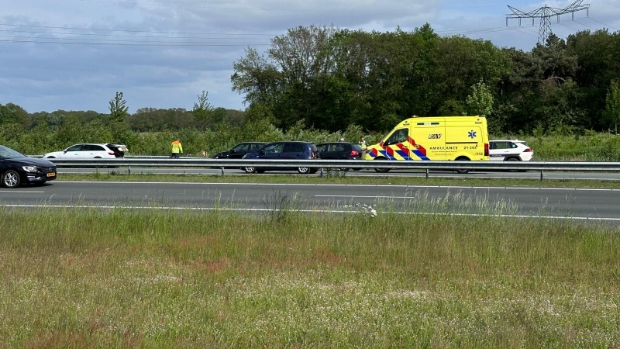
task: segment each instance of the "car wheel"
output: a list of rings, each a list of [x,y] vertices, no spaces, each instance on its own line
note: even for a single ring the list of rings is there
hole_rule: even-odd
[[[380,173],[386,173],[390,171],[390,168],[374,168],[375,172]],[[375,161],[385,161],[386,159],[382,157],[380,158],[376,158]]]
[[[306,167],[298,167],[297,169],[298,173],[303,174],[308,174],[310,170],[310,168]]]
[[[521,161],[521,159],[519,158],[513,157],[511,157],[504,160],[505,161]],[[515,170],[513,171],[520,172],[525,172],[525,170]]]
[[[256,168],[254,167],[243,167],[242,169],[247,173],[254,173],[256,172]]]
[[[2,176],[2,185],[8,188],[13,188],[18,187],[21,183],[21,179],[19,174],[17,171],[10,169],[5,172]]]
[[[459,169],[455,171],[459,174],[466,174],[470,172],[470,170],[468,169]],[[457,161],[470,161],[470,159],[465,157],[460,157],[455,160]]]

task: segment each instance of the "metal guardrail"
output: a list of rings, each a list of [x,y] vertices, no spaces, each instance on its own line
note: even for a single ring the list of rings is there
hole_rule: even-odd
[[[131,167],[203,168],[231,168],[254,167],[285,168],[308,167],[313,168],[336,169],[344,168],[357,169],[371,168],[403,170],[426,170],[427,176],[430,170],[438,170],[455,171],[459,170],[480,171],[498,170],[511,171],[540,171],[542,181],[544,171],[556,171],[579,172],[601,171],[606,172],[620,171],[620,162],[540,162],[532,161],[528,162],[512,161],[392,161],[378,160],[374,161],[360,160],[296,160],[292,159],[272,160],[224,159],[184,158],[176,159],[151,157],[147,158],[131,157],[133,158],[99,159],[48,159],[61,168],[66,167],[127,167],[129,172]]]

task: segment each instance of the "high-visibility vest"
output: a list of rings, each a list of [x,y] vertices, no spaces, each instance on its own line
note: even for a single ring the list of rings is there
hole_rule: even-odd
[[[183,151],[181,143],[179,141],[175,141],[173,142],[172,143],[172,153],[182,153]]]

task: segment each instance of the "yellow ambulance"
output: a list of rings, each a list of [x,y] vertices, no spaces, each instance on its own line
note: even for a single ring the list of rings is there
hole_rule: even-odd
[[[470,161],[489,160],[489,141],[486,118],[482,116],[442,116],[438,117],[414,117],[403,120],[379,143],[367,147],[364,153],[363,159],[368,160],[426,161]],[[390,169],[374,169],[378,172],[388,172]],[[467,173],[467,170],[461,170],[457,172]]]

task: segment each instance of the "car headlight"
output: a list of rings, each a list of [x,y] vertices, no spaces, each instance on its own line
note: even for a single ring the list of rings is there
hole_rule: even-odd
[[[22,166],[23,170],[27,172],[39,172],[39,169],[35,166]]]

